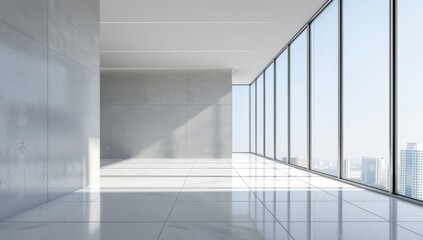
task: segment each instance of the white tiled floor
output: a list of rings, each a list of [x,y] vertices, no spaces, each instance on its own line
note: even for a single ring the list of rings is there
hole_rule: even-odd
[[[250,240],[294,239],[299,240],[330,240],[335,239],[368,240],[406,240],[423,239],[423,208],[415,205],[293,168],[288,166],[248,154],[236,154],[230,159],[146,159],[102,160],[101,184],[83,189],[33,209],[0,223],[0,240],[16,239],[23,240],[105,240],[133,240],[219,240],[223,239]]]

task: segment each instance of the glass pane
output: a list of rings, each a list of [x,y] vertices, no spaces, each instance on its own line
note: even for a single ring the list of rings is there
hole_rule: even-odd
[[[311,97],[312,108],[311,127],[312,144],[311,153],[312,169],[336,176],[338,172],[338,85],[338,45],[338,1],[334,1],[331,5],[326,8],[313,22],[311,26]]]
[[[257,112],[257,120],[256,118],[257,126],[257,130],[256,134],[257,134],[256,138],[257,144],[257,154],[262,155],[264,154],[264,102],[264,86],[263,73],[256,81],[256,86],[257,90],[256,94],[257,98],[257,104],[256,108]]]
[[[274,65],[273,63],[265,70],[265,138],[266,136],[265,143],[265,155],[270,158],[274,158]]]
[[[290,91],[291,96],[290,103],[290,125],[291,129],[290,140],[290,163],[304,167],[308,167],[307,150],[307,83],[307,65],[308,67],[307,58],[307,31],[303,31],[298,37],[290,46]]]
[[[343,145],[344,162],[343,177],[357,182],[387,190],[389,181],[389,78],[389,0],[345,0],[343,6],[343,34],[343,51],[344,55],[343,64],[343,127],[344,133]]]
[[[242,86],[233,86],[232,89],[232,136],[233,152],[249,152],[249,91],[249,86],[246,85]]]
[[[256,137],[255,138],[256,133],[256,115],[255,117],[256,111],[256,88],[255,90],[256,83],[254,82],[250,87],[250,128],[251,126],[250,135],[250,150],[252,153],[256,153],[256,141],[255,143]]]
[[[398,193],[419,200],[423,200],[423,97],[422,93],[423,85],[423,49],[422,45],[423,41],[423,30],[421,27],[421,20],[423,20],[423,1],[419,0],[398,0],[398,30],[397,67],[398,72],[397,92],[398,96],[397,100],[398,104],[398,156],[397,175]]]
[[[285,50],[276,60],[275,64],[276,70],[276,101],[276,159],[286,162],[288,161],[288,50]]]

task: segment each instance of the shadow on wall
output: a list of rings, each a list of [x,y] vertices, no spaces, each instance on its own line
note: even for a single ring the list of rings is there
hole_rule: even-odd
[[[142,157],[161,158],[196,157],[230,157],[232,152],[232,125],[231,70],[134,70],[130,71],[114,70],[108,70],[101,73],[101,158],[121,158]]]

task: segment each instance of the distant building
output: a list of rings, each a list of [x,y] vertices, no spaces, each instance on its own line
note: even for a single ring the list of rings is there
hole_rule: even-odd
[[[422,192],[423,184],[423,179],[422,181],[423,173],[423,143],[408,143],[405,150],[401,150],[400,152],[399,175],[399,194],[418,199],[423,199],[423,190]]]
[[[304,167],[307,167],[308,163],[308,161],[306,157],[301,156],[299,157],[291,157],[290,163],[296,165]]]
[[[361,178],[361,169],[357,167],[353,167],[355,168],[350,168],[349,179],[354,181],[358,181],[359,182]]]
[[[387,186],[388,184],[388,163],[385,158],[381,157],[376,157],[366,156],[361,158],[361,181],[366,184],[368,185],[377,186]]]
[[[343,162],[343,178],[348,179],[350,179],[351,178],[350,163],[349,159],[344,159]]]

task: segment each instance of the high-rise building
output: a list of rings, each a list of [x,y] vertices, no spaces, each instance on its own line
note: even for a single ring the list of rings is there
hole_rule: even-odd
[[[388,165],[386,159],[382,157],[376,157],[366,156],[361,158],[361,178],[362,182],[368,185],[387,186],[388,181]]]
[[[344,159],[343,162],[343,177],[347,179],[351,178],[350,177],[350,163],[349,159]]]
[[[423,143],[407,143],[406,149],[400,151],[399,177],[399,193],[412,198],[421,199],[423,198],[423,179],[422,181],[423,173]]]

